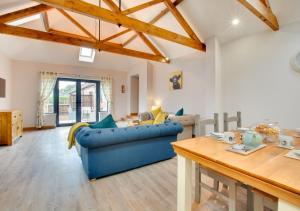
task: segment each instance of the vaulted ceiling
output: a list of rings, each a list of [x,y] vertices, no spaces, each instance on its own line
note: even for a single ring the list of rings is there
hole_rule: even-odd
[[[213,36],[215,36],[223,43],[229,42],[235,39],[255,33],[271,29],[236,0],[186,0],[176,7],[180,12],[200,39],[204,41]],[[0,51],[14,59],[64,64],[95,66],[107,69],[123,69],[141,60],[135,58],[127,57],[101,51],[96,54],[96,58],[94,64],[87,64],[78,62],[78,47],[45,42],[5,35],[0,35]],[[300,0],[269,0],[273,11],[276,15],[280,25],[300,20]],[[145,36],[163,54],[171,59],[192,53],[202,54],[203,52],[172,42],[153,36]],[[49,27],[56,30],[77,34],[83,36],[87,35],[77,27],[60,12],[56,8],[48,11]],[[144,43],[140,36],[136,36],[135,31],[130,32],[111,40],[114,43],[126,44],[126,48],[152,53],[151,49]],[[145,22],[149,22],[162,11],[167,7],[162,2],[143,10],[127,15]],[[170,12],[156,22],[155,26],[161,27],[181,35],[188,36],[173,15]],[[37,3],[24,0],[1,0],[0,5],[0,14],[3,14],[36,5]],[[92,18],[76,13],[68,12],[73,18],[87,29],[94,36],[98,38],[99,34],[98,21]],[[113,24],[101,21],[100,38],[104,39],[127,29]],[[122,0],[122,7],[123,10],[148,2],[150,0]],[[40,30],[45,30],[42,19],[21,25],[23,27]],[[231,25],[232,18],[239,18],[241,22],[240,26],[235,27]],[[99,4],[99,0],[88,0],[87,2],[94,4]],[[101,6],[108,9],[110,8],[101,0]]]

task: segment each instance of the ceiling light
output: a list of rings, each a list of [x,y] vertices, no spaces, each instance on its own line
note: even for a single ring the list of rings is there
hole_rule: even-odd
[[[36,15],[35,15],[23,18],[9,23],[7,24],[13,26],[18,26],[32,21],[37,20],[41,18],[41,16],[42,15],[38,14]]]
[[[90,63],[94,62],[95,54],[95,49],[87,48],[85,47],[81,47],[80,50],[79,57],[79,61],[86,62],[90,62]]]
[[[232,20],[232,25],[237,26],[235,25],[239,25],[240,21],[240,20],[236,18]]]

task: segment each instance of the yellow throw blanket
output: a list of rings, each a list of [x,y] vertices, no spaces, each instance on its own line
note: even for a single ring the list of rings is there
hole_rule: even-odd
[[[81,127],[86,126],[90,126],[88,125],[90,124],[86,123],[78,122],[80,123],[75,123],[70,129],[68,136],[68,140],[69,146],[68,144],[68,149],[69,149],[73,148],[71,147],[75,145],[75,134],[77,130]]]

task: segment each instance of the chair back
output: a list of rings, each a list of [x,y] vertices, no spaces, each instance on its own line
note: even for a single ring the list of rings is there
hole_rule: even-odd
[[[242,126],[241,113],[242,112],[237,112],[237,116],[235,116],[229,117],[228,113],[225,112],[223,115],[224,122],[223,126],[224,124],[224,132],[228,131],[229,129],[229,123],[236,122],[237,126],[237,128],[240,128]]]
[[[214,113],[214,118],[212,119],[200,119],[200,117],[199,115],[197,120],[196,121],[195,129],[196,127],[195,135],[198,136],[205,136],[206,134],[206,127],[212,125],[214,129],[214,132],[219,132],[219,122],[218,117],[219,117],[218,113]]]

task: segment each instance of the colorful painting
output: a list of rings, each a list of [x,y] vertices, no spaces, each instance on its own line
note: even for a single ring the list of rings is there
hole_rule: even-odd
[[[182,82],[183,80],[182,71],[176,71],[171,73],[170,72],[169,79],[169,88],[172,92],[172,90],[177,90],[182,89]]]

